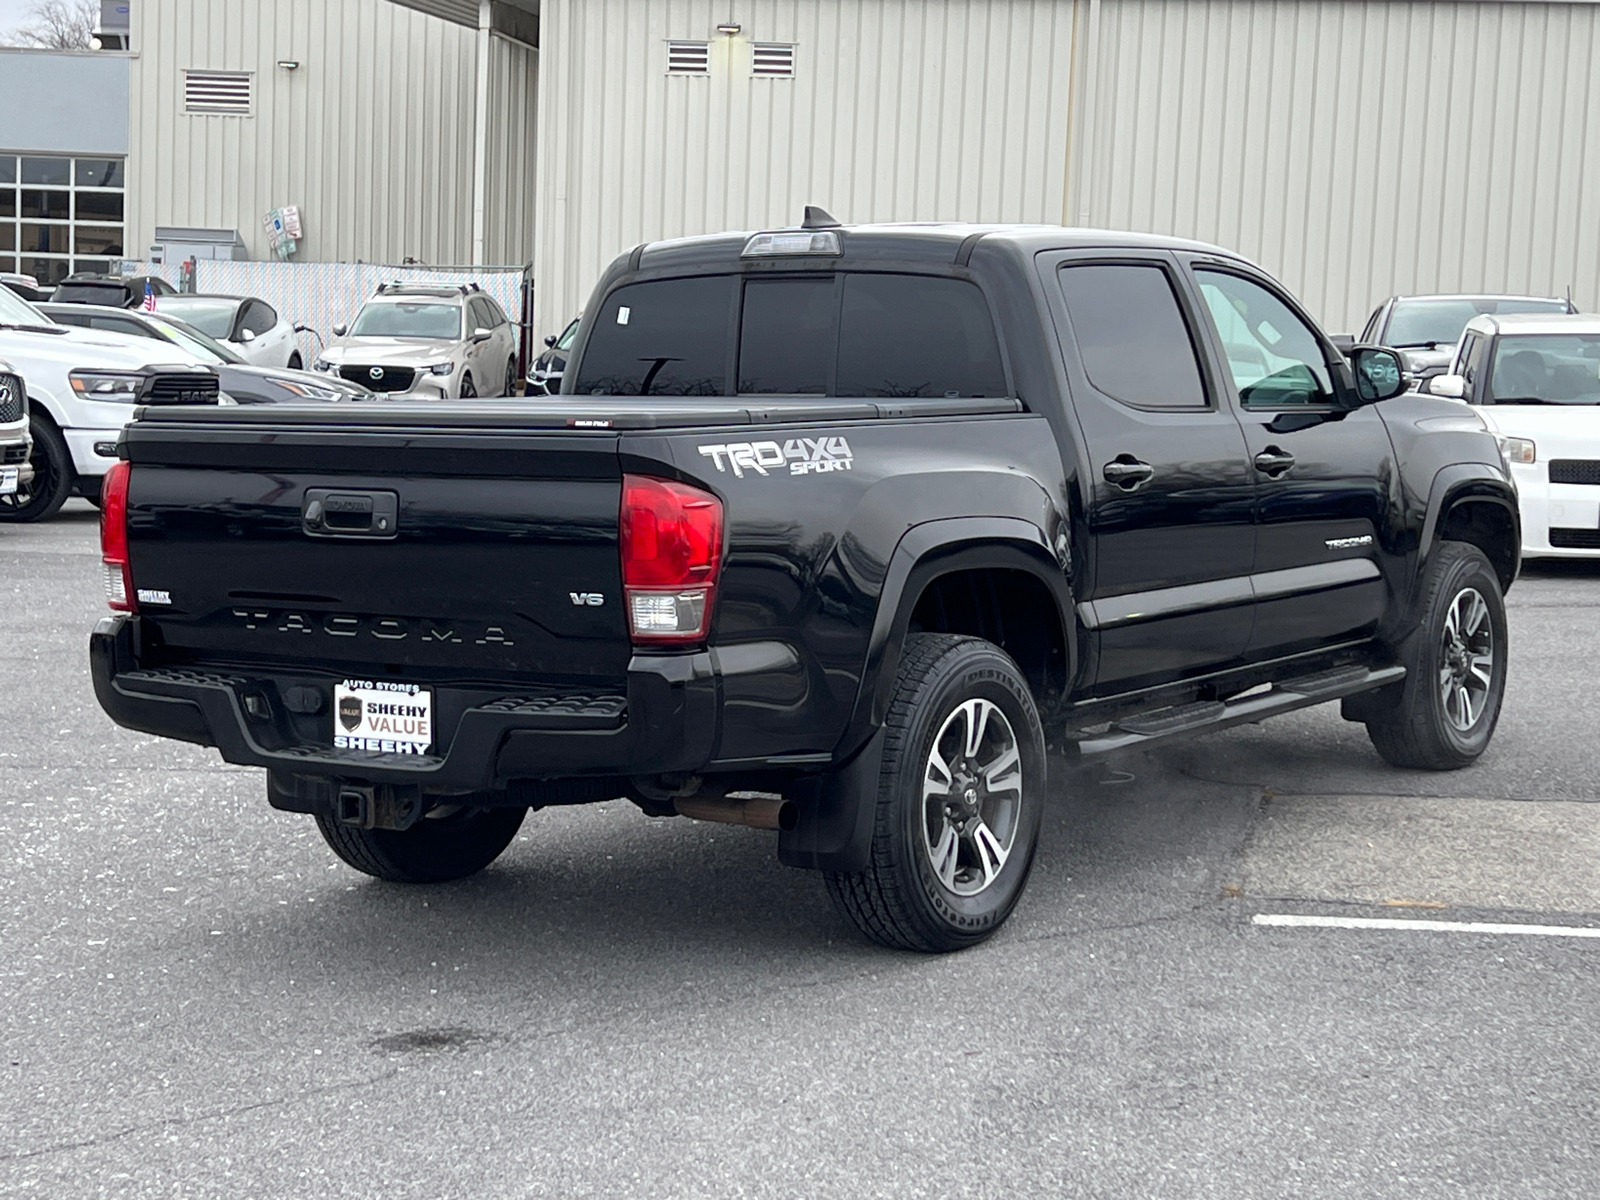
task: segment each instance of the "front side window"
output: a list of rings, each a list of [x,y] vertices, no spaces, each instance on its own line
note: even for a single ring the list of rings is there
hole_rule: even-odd
[[[1329,370],[1316,334],[1279,297],[1255,282],[1228,272],[1197,269],[1195,274],[1224,351],[1243,407],[1269,409],[1332,405],[1336,398]]]
[[[578,394],[600,395],[721,396],[725,392],[728,339],[738,280],[731,276],[711,276],[640,282],[613,291],[595,314],[580,366],[581,376],[571,390]]]
[[[846,276],[841,308],[836,393],[848,397],[887,398],[932,397],[1000,397],[1006,394],[1005,376],[994,326],[984,295],[976,285],[962,280],[932,276],[857,274]]]
[[[259,336],[263,335],[271,331],[277,323],[277,316],[275,311],[261,301],[253,301],[247,308],[242,327]]]
[[[1156,264],[1069,264],[1060,269],[1059,277],[1082,367],[1097,391],[1136,407],[1185,409],[1204,408],[1207,402],[1192,338],[1166,271]]]

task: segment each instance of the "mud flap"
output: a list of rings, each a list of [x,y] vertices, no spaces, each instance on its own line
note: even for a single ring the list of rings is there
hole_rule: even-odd
[[[831,872],[854,872],[864,870],[868,864],[878,793],[885,732],[880,727],[855,758],[838,771],[802,780],[784,789],[784,795],[796,804],[799,815],[793,830],[779,830],[778,854],[780,862],[793,867]]]

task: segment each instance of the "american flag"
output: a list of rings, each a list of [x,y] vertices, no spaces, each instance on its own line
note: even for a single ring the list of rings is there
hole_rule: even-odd
[[[142,310],[149,313],[153,313],[157,312],[157,306],[155,294],[148,279],[145,284],[142,306]]]

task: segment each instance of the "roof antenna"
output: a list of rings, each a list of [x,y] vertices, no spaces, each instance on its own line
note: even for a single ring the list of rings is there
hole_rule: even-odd
[[[1569,313],[1575,313],[1578,311],[1575,306],[1572,299],[1572,286],[1570,282],[1566,285],[1566,298],[1567,308]]]
[[[820,206],[806,205],[804,209],[804,215],[801,228],[810,229],[839,228],[841,223]]]

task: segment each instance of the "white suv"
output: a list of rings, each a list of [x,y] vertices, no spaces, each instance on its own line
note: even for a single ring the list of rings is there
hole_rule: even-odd
[[[498,304],[474,285],[455,287],[397,284],[385,285],[365,304],[351,326],[335,325],[335,337],[316,359],[315,367],[380,392],[446,399],[515,395],[518,383],[516,331]]]
[[[18,522],[37,521],[53,515],[73,492],[98,501],[102,476],[116,459],[118,438],[137,405],[168,403],[218,403],[218,373],[176,345],[115,333],[62,326],[6,288],[0,287],[0,358],[11,364],[26,384],[31,451],[27,458],[32,477],[24,482],[20,470],[16,489],[0,498],[0,521]]]

